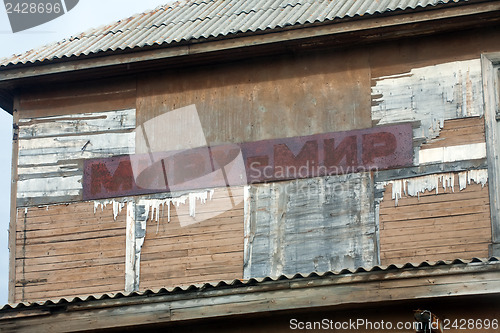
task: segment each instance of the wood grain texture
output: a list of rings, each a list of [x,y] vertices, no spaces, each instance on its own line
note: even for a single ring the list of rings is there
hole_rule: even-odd
[[[170,222],[168,218],[167,206],[161,207],[157,221],[150,211],[146,224],[146,232],[140,255],[140,290],[187,285],[195,283],[216,282],[223,280],[241,279],[243,275],[243,187],[232,187],[230,196],[226,190],[215,189],[213,196],[204,203],[198,202],[196,206],[195,216],[190,215],[194,211],[187,205],[170,206]],[[138,211],[144,201],[139,201]]]
[[[250,204],[245,214],[249,215],[246,219],[245,278],[272,276],[278,276],[282,274],[308,273],[316,271],[322,272],[377,264],[377,250],[374,211],[373,183],[370,174],[363,173],[276,183],[252,186],[249,195]]]
[[[471,117],[467,118],[464,118],[445,120],[443,128],[440,131],[438,137],[427,141],[427,142],[420,147],[421,150],[444,147],[450,146],[454,146],[485,142],[485,121],[484,117]]]
[[[115,292],[123,290],[124,282],[125,247],[125,214],[121,214],[114,221],[112,208],[109,206],[103,210],[99,209],[94,215],[94,202],[79,203],[17,209],[17,222],[15,264],[15,302],[42,300],[61,297],[71,297],[83,294]]]
[[[241,66],[240,62],[228,62],[218,65],[178,69],[139,76],[137,95],[137,125],[141,125],[148,120],[172,110],[194,104],[196,105],[207,143],[213,145],[230,142],[235,143],[299,136],[371,127],[369,90],[370,86],[368,55],[360,50],[337,52],[333,49],[325,51],[285,56],[258,58],[246,61],[246,66]]]
[[[436,260],[469,259],[475,257],[488,257],[488,246],[491,241],[491,229],[488,186],[472,183],[460,192],[458,179],[456,175],[455,187],[440,188],[439,195],[434,191],[422,193],[419,197],[402,196],[398,201],[398,207],[391,198],[392,184],[386,187],[383,200],[380,205],[380,252],[382,264],[429,261]]]

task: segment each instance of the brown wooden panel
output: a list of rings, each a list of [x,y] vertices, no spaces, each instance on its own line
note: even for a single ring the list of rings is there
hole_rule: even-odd
[[[429,141],[421,146],[421,149],[428,149],[441,147],[462,145],[485,142],[485,136],[484,117],[472,117],[470,118],[465,118],[446,120],[444,122],[444,126],[441,130],[438,137]]]
[[[136,105],[136,83],[135,78],[121,79],[102,79],[98,81],[86,82],[78,82],[68,83],[23,91],[20,101],[19,109],[21,118],[42,117],[87,112],[95,112],[126,109],[134,109]]]
[[[140,125],[149,120],[168,111],[192,104],[196,105],[207,142],[212,145],[230,142],[235,143],[306,135],[371,127],[370,104],[370,73],[367,54],[363,48],[346,51],[328,50],[312,53],[273,57],[251,59],[243,66],[238,62],[227,62],[223,64],[203,67],[176,69],[171,71],[142,75],[138,79],[137,102],[137,124]]]
[[[460,192],[458,182],[458,176],[456,176],[454,189],[448,188],[444,191],[441,186],[437,195],[435,191],[427,191],[418,197],[403,196],[398,202],[398,206],[395,206],[395,201],[391,199],[392,185],[386,187],[383,200],[380,206],[380,252],[382,264],[413,262],[453,259],[459,258],[468,259],[475,257],[488,257],[488,245],[491,241],[491,226],[489,208],[488,185],[483,187],[479,184],[472,183]]]
[[[124,284],[126,214],[119,214],[116,220],[113,219],[112,205],[94,213],[94,204],[89,202],[80,203],[18,209],[17,216],[16,251],[15,270],[16,282],[15,289],[16,301],[26,301],[41,300],[56,297],[71,297],[81,294],[90,294],[94,291],[103,293],[123,290]]]
[[[189,216],[188,205],[182,205],[171,210],[170,223],[164,210],[158,221],[148,219],[146,227],[146,237],[141,251],[140,280],[140,290],[151,289],[196,283],[213,282],[243,278],[243,219],[243,187],[233,188],[233,199],[237,204],[231,209],[224,212],[221,208],[225,207],[217,190],[212,200],[208,200],[203,204],[196,204],[196,219],[201,222],[186,226],[181,226],[179,216],[184,217]],[[215,211],[216,216],[212,216]]]

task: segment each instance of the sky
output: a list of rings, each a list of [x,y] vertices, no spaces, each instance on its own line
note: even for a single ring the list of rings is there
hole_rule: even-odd
[[[5,7],[0,1],[0,58],[7,57],[13,54],[19,54],[32,49],[71,37],[89,29],[123,19],[173,1],[165,0],[80,0],[76,7],[54,20],[41,25],[21,32],[13,33],[10,26]],[[8,287],[8,262],[9,258],[8,247],[8,228],[10,217],[10,186],[11,164],[12,134],[12,117],[0,108],[0,248],[0,308],[7,303]]]

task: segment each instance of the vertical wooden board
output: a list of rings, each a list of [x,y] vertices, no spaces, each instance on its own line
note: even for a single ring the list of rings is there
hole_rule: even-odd
[[[208,144],[212,145],[230,142],[235,143],[277,138],[290,137],[337,131],[371,127],[369,92],[370,88],[368,59],[364,50],[340,51],[328,51],[299,55],[250,60],[244,67],[239,62],[216,65],[204,68],[190,68],[142,76],[138,82],[137,124],[141,125],[146,121],[169,111],[192,104],[196,105]]]
[[[55,297],[70,297],[84,293],[85,287],[89,290],[100,290],[104,293],[124,289],[125,240],[125,214],[119,214],[115,220],[112,207],[98,208],[94,214],[94,202],[82,202],[71,204],[55,205],[18,209],[18,218],[17,245],[15,265],[16,279],[15,284],[16,302],[27,301],[43,300]]]
[[[399,190],[392,190],[397,184],[392,183],[386,187],[383,200],[380,205],[380,247],[382,264],[401,263],[429,260],[450,260],[458,258],[470,260],[473,256],[488,257],[488,245],[491,241],[491,224],[489,210],[489,196],[488,185],[477,184],[474,179],[461,190],[460,174],[450,174],[453,180],[448,175],[443,178],[436,178],[437,189],[430,187],[421,189],[422,193],[409,195],[408,191],[399,198],[397,205],[393,197]],[[408,183],[408,188],[416,186]]]
[[[9,235],[8,247],[9,251],[9,272],[8,295],[8,303],[15,303],[15,285],[16,277],[15,268],[16,250],[17,252],[16,243],[16,232],[18,224],[16,198],[17,194],[18,164],[18,158],[19,142],[15,135],[19,133],[18,132],[14,125],[13,132],[14,137],[12,142],[11,185],[10,208]],[[19,119],[19,114],[18,110],[19,106],[19,97],[14,98],[13,124],[17,126]]]
[[[276,276],[283,274],[308,273],[316,271],[320,272],[365,266],[377,265],[376,230],[374,215],[374,206],[373,183],[370,174],[363,173],[259,185],[251,186],[249,196],[249,207],[245,214],[247,243],[245,249],[244,278]]]

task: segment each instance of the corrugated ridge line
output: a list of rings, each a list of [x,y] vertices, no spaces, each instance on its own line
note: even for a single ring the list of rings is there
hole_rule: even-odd
[[[467,260],[462,259],[446,260],[442,260],[431,262],[426,261],[418,263],[392,264],[386,266],[378,265],[369,268],[361,267],[352,270],[348,269],[344,269],[340,271],[314,272],[307,274],[298,273],[291,275],[283,275],[274,278],[270,277],[256,278],[245,280],[238,279],[226,281],[222,281],[215,283],[193,284],[186,286],[178,286],[171,288],[162,288],[137,292],[124,293],[126,292],[88,295],[84,297],[63,298],[36,302],[22,302],[15,304],[7,304],[2,307],[0,311],[49,305],[53,305],[109,299],[114,299],[137,296],[167,294],[171,294],[194,291],[200,291],[208,289],[232,287],[242,287],[256,285],[267,282],[280,281],[291,281],[299,279],[313,279],[331,276],[348,275],[375,272],[383,272],[408,269],[416,269],[424,267],[451,266],[457,265],[500,264],[500,258],[494,257],[488,258],[474,258]]]
[[[83,33],[56,43],[50,44],[22,54],[0,59],[0,67],[18,64],[33,63],[75,56],[92,54],[118,49],[123,50],[144,47],[145,45],[168,44],[185,40],[225,36],[232,34],[269,30],[309,23],[330,21],[341,18],[370,15],[398,10],[404,10],[450,3],[465,2],[470,0],[315,0],[204,0],[198,1],[184,0],[143,13],[94,29],[90,29]]]

